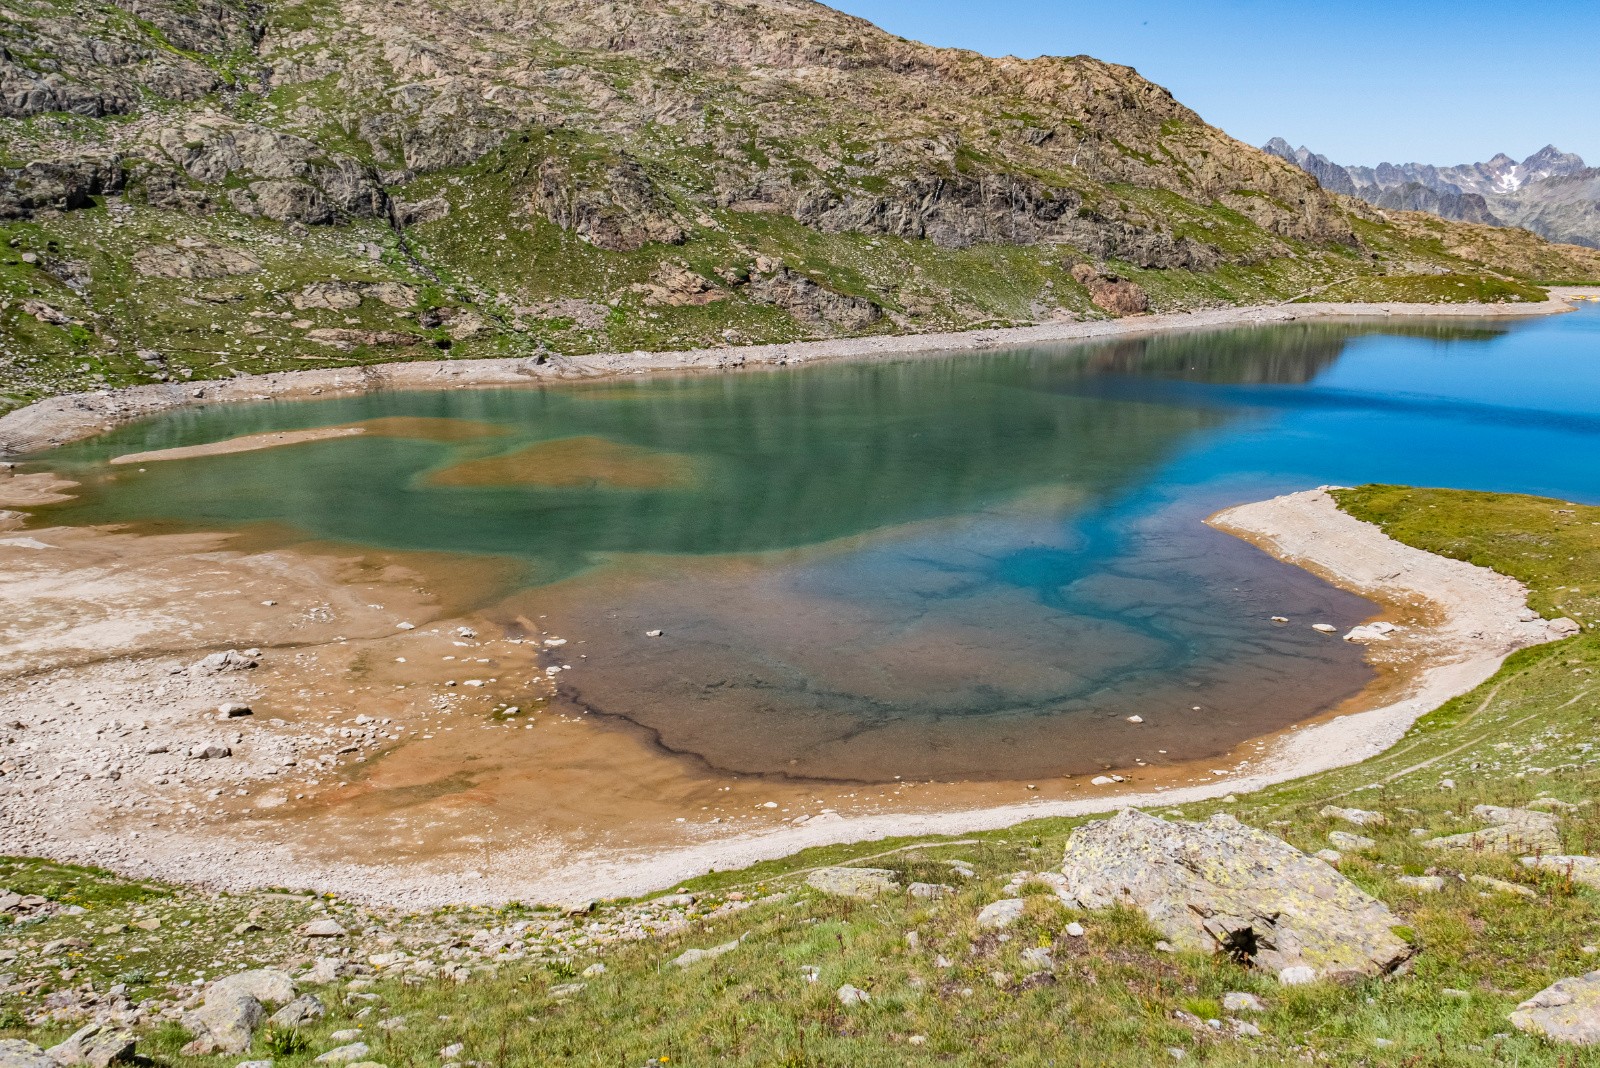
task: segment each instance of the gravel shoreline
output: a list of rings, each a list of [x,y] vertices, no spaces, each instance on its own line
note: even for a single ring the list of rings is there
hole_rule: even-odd
[[[1575,310],[1571,298],[1600,294],[1600,288],[1551,288],[1550,299],[1541,304],[1498,304],[1316,303],[1237,307],[1089,322],[1064,322],[969,332],[855,338],[658,353],[637,352],[551,357],[541,363],[531,358],[412,362],[284,372],[214,381],[141,386],[50,398],[0,417],[0,459],[14,459],[103,433],[123,424],[189,405],[399,390],[536,385],[653,372],[726,371],[766,366],[794,366],[827,361],[898,358],[1249,325],[1262,325],[1312,319],[1409,318],[1516,318]]]

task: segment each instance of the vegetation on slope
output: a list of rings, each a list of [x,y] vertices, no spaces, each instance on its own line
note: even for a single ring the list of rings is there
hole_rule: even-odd
[[[133,996],[183,997],[185,977],[317,952],[287,932],[296,922],[327,913],[384,947],[427,958],[441,947],[483,945],[473,932],[512,933],[470,979],[423,978],[397,963],[326,994],[330,1015],[290,1036],[261,1032],[253,1054],[296,1068],[333,1045],[332,1032],[359,1027],[373,1059],[392,1066],[475,1061],[491,1065],[554,1064],[1084,1065],[1166,1063],[1174,1050],[1216,1065],[1566,1066],[1594,1063],[1592,1053],[1551,1045],[1510,1028],[1507,1012],[1550,981],[1592,969],[1600,936],[1600,894],[1560,873],[1529,870],[1504,855],[1423,849],[1421,837],[1473,829],[1472,806],[1524,804],[1543,795],[1577,806],[1560,818],[1564,849],[1589,854],[1600,844],[1600,758],[1594,751],[1600,636],[1589,629],[1572,639],[1518,653],[1490,683],[1426,716],[1398,746],[1373,760],[1230,801],[1184,807],[1190,819],[1224,810],[1314,852],[1345,826],[1318,815],[1327,803],[1383,811],[1391,825],[1361,829],[1376,845],[1346,852],[1339,870],[1397,911],[1420,950],[1407,974],[1346,986],[1281,987],[1222,958],[1161,951],[1156,933],[1133,913],[1067,913],[1041,885],[1028,888],[1026,917],[1003,938],[973,922],[1014,872],[1055,868],[1075,820],[1049,819],[961,839],[890,841],[824,849],[687,884],[699,897],[676,934],[583,946],[583,932],[608,930],[626,903],[568,920],[541,908],[462,909],[409,918],[302,895],[209,896],[126,883],[102,873],[16,860],[0,870],[0,884],[68,897],[87,911],[0,932],[0,953],[17,952],[5,969],[23,972],[4,1003],[6,1033],[48,1041],[71,1031],[71,1023],[23,1026],[50,989],[126,982]],[[1376,486],[1340,493],[1341,505],[1407,543],[1493,567],[1531,585],[1538,609],[1588,619],[1600,573],[1600,509],[1525,497]],[[820,896],[801,882],[807,868],[856,860],[898,870],[904,879],[955,884],[953,896],[932,901],[891,894],[868,902]],[[188,1035],[166,1024],[141,1047],[161,1064],[228,1065],[242,1058],[187,1058],[177,1053]],[[735,949],[685,968],[670,963],[683,951],[738,941]],[[1266,1005],[1261,1014],[1224,1011],[1222,996],[1253,991]],[[1396,880],[1430,872],[1444,877],[1443,891],[1422,894]],[[845,983],[869,992],[870,1003],[843,1006],[834,992]],[[1034,972],[1020,954],[1048,946],[1054,967]],[[42,943],[77,936],[86,944],[42,958]],[[156,933],[121,925],[161,914],[168,920]],[[1515,885],[1519,893],[1468,880],[1477,875]],[[973,877],[958,878],[951,861],[967,861]],[[261,932],[235,928],[253,912]],[[1231,1015],[1262,1032],[1223,1023]]]
[[[640,2],[483,0],[447,5],[336,0],[78,2],[27,0],[0,14],[0,409],[68,391],[382,360],[679,348],[887,332],[922,332],[1126,313],[1140,302],[1096,300],[1096,279],[1132,278],[1156,310],[1303,299],[1538,300],[1537,282],[1600,279],[1600,252],[1546,244],[1529,234],[1377,211],[1327,193],[1295,166],[1232,140],[1131,70],[1087,58],[998,59],[911,43],[807,0]],[[410,299],[303,308],[307,285],[368,281],[405,282]]]

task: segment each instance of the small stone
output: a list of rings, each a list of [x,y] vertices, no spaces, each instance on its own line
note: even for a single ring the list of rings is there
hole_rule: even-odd
[[[934,899],[950,895],[954,892],[954,888],[946,884],[936,884],[920,882],[914,882],[908,886],[907,891],[910,896],[922,899]]]
[[[1230,1012],[1265,1012],[1265,1007],[1258,996],[1245,992],[1229,992],[1224,994],[1222,1003],[1225,1011]]]
[[[249,705],[237,703],[225,703],[218,708],[219,719],[232,719],[253,716],[253,710]]]
[[[1131,715],[1126,717],[1126,721],[1132,724],[1142,724],[1144,721],[1142,717],[1138,715]]]
[[[665,633],[659,629],[654,629],[646,632],[646,636],[650,638],[660,638]]]
[[[923,1046],[927,1041],[926,1036],[919,1034],[908,1036],[907,1043],[913,1046]]]
[[[836,990],[836,995],[841,1004],[847,1006],[868,1003],[872,1000],[869,993],[849,984],[844,984]]]
[[[1337,632],[1337,628],[1330,624],[1322,623],[1313,624],[1311,629],[1320,633],[1327,634],[1332,634]]]
[[[438,1050],[438,1055],[442,1060],[447,1061],[453,1060],[458,1057],[464,1052],[465,1048],[463,1043],[458,1042],[447,1045]]]
[[[328,1036],[328,1040],[335,1043],[344,1044],[352,1043],[358,1041],[361,1037],[362,1031],[358,1028],[336,1030]]]
[[[324,1053],[315,1058],[315,1063],[324,1064],[352,1064],[359,1061],[371,1051],[365,1042],[358,1041],[345,1045],[339,1046]]]
[[[1068,923],[1065,928],[1065,932],[1068,936],[1076,938],[1084,937],[1086,932],[1084,927],[1079,923],[1074,921]]]
[[[596,962],[583,970],[580,974],[585,977],[594,977],[608,972],[605,964],[600,962]]]
[[[331,918],[327,918],[309,922],[301,928],[301,934],[308,938],[336,938],[345,937],[347,933],[343,927],[335,920]]]
[[[1314,856],[1319,859],[1330,865],[1336,866],[1343,860],[1343,855],[1338,851],[1331,849],[1323,849],[1316,852]]]
[[[802,965],[799,970],[803,980],[809,983],[815,983],[819,982],[821,973],[820,967],[813,965]]]

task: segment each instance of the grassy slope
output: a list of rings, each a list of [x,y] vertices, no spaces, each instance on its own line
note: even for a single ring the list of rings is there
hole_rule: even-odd
[[[1579,804],[1594,796],[1600,773],[1595,752],[1600,635],[1587,630],[1576,638],[1516,655],[1493,681],[1427,716],[1398,747],[1373,760],[1225,803],[1187,806],[1190,818],[1225,809],[1312,852],[1339,826],[1317,814],[1329,802],[1378,809],[1392,818],[1368,856],[1347,855],[1342,871],[1394,908],[1422,948],[1410,975],[1350,987],[1284,988],[1213,957],[1162,954],[1140,917],[1114,913],[1080,914],[1087,936],[1067,936],[1068,915],[1047,896],[1032,897],[1026,918],[1005,943],[976,931],[972,918],[1014,871],[1054,867],[1075,820],[1042,820],[954,844],[889,842],[816,850],[744,871],[714,874],[690,885],[710,895],[790,893],[668,939],[642,941],[605,954],[606,971],[566,1000],[549,993],[591,962],[585,955],[557,965],[507,964],[496,977],[463,984],[376,982],[380,1004],[366,1022],[374,1058],[391,1066],[435,1064],[440,1046],[464,1040],[465,1058],[491,1064],[828,1064],[1159,1064],[1173,1046],[1208,1064],[1569,1065],[1600,1063],[1594,1055],[1554,1047],[1511,1030],[1504,1017],[1516,1003],[1558,977],[1586,972],[1597,960],[1581,948],[1600,942],[1600,896],[1557,875],[1529,873],[1504,857],[1434,853],[1418,846],[1412,827],[1445,834],[1477,826],[1468,814],[1475,804],[1524,802],[1545,793]],[[1341,494],[1342,506],[1409,543],[1494,567],[1528,582],[1541,611],[1587,616],[1600,580],[1600,509],[1520,497],[1370,486]],[[193,933],[145,955],[136,978],[150,984],[155,970],[212,957],[278,959],[288,946],[271,932],[307,911],[307,903],[255,897],[128,902],[129,891],[103,875],[26,864],[0,873],[0,883],[77,882],[79,899],[95,907],[83,918],[49,920],[48,937],[122,920],[131,908],[181,907],[192,922],[220,930],[254,906],[280,917],[229,950],[196,950]],[[800,888],[793,874],[815,864],[873,856],[908,845],[916,847],[872,861],[914,879],[959,883],[956,896],[934,903],[892,897],[865,904],[824,898]],[[1268,1003],[1259,1038],[1235,1039],[1192,1029],[1173,1018],[1175,1010],[1219,1018],[1222,993],[1253,990]],[[1434,871],[1447,876],[1485,874],[1534,889],[1536,898],[1495,894],[1456,879],[1440,894],[1418,895],[1395,884],[1396,876]],[[295,1068],[329,1045],[326,1034],[352,1024],[359,1003],[340,1006],[306,1034],[307,1050],[275,1057],[278,1068]],[[1600,815],[1588,804],[1561,821],[1568,851],[1588,853],[1600,845]],[[121,967],[116,940],[102,938],[76,964],[104,984]],[[165,1062],[232,1064],[240,1057],[193,1061],[175,1056],[186,1036],[170,1026],[141,1047]],[[683,971],[667,963],[684,949],[742,938],[738,950]],[[1055,974],[1026,979],[1017,954],[1036,944],[1053,947]],[[843,1008],[832,992],[846,982],[872,992],[871,1005]],[[508,922],[509,916],[469,911],[456,918],[469,926]],[[957,881],[940,860],[970,860],[978,877]],[[403,1013],[411,1026],[385,1035],[370,1022]],[[819,984],[802,981],[802,964],[821,968]]]

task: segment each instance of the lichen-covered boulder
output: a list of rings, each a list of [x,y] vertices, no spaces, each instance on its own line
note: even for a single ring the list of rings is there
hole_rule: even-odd
[[[1163,820],[1132,809],[1077,829],[1069,841],[1063,868],[1068,892],[1086,909],[1124,906],[1138,909],[1175,945],[1190,950],[1227,953],[1242,962],[1277,975],[1294,968],[1293,975],[1304,978],[1308,969],[1318,978],[1341,979],[1389,973],[1410,958],[1414,948],[1393,931],[1399,921],[1382,902],[1370,897],[1324,862],[1307,856],[1279,839],[1222,813],[1203,823]]]
[[[1577,1045],[1593,1045],[1600,1042],[1600,970],[1579,977],[1562,979],[1522,1003],[1509,1017],[1511,1023],[1522,1031],[1540,1035],[1550,1040]]]

